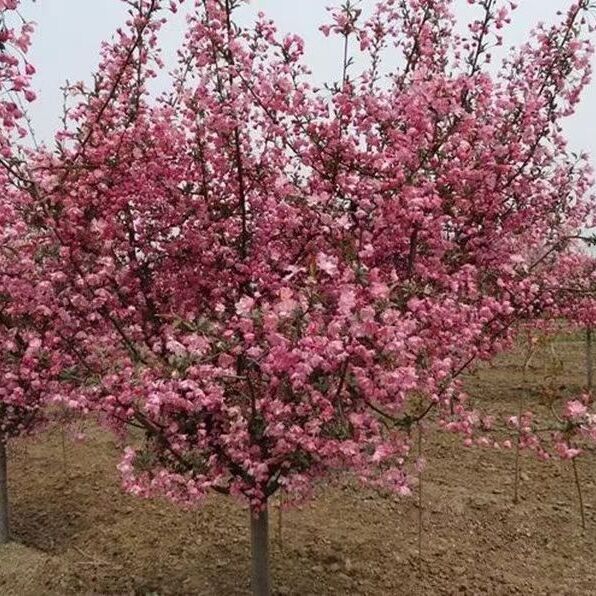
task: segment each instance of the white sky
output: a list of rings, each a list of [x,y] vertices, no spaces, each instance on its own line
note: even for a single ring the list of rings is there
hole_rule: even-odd
[[[71,81],[87,80],[97,63],[99,46],[102,39],[110,38],[115,29],[125,20],[125,6],[118,0],[23,0],[23,13],[38,24],[30,59],[39,71],[34,82],[40,98],[31,108],[31,115],[40,138],[50,140],[58,122],[62,100],[60,87],[67,78]],[[323,37],[317,28],[327,20],[326,5],[337,4],[340,0],[252,0],[249,7],[243,8],[243,18],[249,18],[261,9],[276,21],[281,31],[298,33],[306,40],[308,63],[319,81],[339,79],[341,53],[339,45]],[[539,21],[552,21],[557,11],[568,7],[572,0],[519,0],[519,7],[515,14],[514,22],[506,32],[506,45],[518,44],[526,39],[531,28]],[[579,112],[567,123],[567,132],[573,149],[584,149],[596,156],[596,115],[593,109],[596,98],[596,82],[588,89]],[[182,39],[183,18],[179,18],[162,32],[162,46],[166,59],[171,58]],[[456,15],[463,22],[477,13],[477,9],[470,7],[465,0],[455,0]],[[375,0],[362,0],[365,5],[372,6]]]

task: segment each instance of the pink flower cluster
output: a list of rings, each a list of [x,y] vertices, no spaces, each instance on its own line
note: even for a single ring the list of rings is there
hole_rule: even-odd
[[[537,29],[528,44],[508,56],[497,76],[487,70],[489,39],[497,40],[510,17],[511,3],[479,3],[485,14],[465,38],[457,34],[449,3],[433,0],[381,1],[369,16],[347,5],[323,32],[356,40],[369,65],[359,74],[346,59],[342,83],[321,91],[312,84],[298,36],[281,36],[263,14],[251,29],[234,23],[234,2],[194,1],[170,90],[154,99],[147,86],[160,69],[159,32],[168,14],[156,0],[131,0],[130,18],[113,44],[105,44],[93,87],[74,85],[66,127],[56,135],[57,151],[41,150],[4,164],[2,183],[9,190],[2,206],[10,267],[19,268],[19,283],[2,274],[15,312],[18,363],[44,395],[99,413],[120,432],[137,426],[146,440],[131,443],[120,466],[127,489],[138,495],[164,494],[179,502],[196,502],[210,489],[237,495],[258,508],[281,486],[293,498],[303,498],[318,478],[343,470],[399,493],[408,492],[410,429],[421,421],[471,436],[493,423],[473,411],[462,393],[458,378],[476,359],[488,359],[509,345],[521,323],[531,324],[557,309],[577,271],[573,240],[594,211],[588,157],[573,157],[560,130],[562,119],[572,113],[590,75],[591,44],[584,39],[583,2],[574,4],[559,25]],[[2,71],[14,92],[26,92],[12,62]],[[571,402],[570,426],[584,433],[589,425]],[[398,69],[382,63],[385,48],[404,54]],[[4,403],[18,393],[12,384],[2,398]]]
[[[42,278],[37,261],[39,255],[36,239],[43,234],[34,222],[35,214],[29,210],[31,197],[22,193],[12,182],[24,171],[17,165],[27,152],[17,144],[27,133],[24,117],[24,105],[36,97],[30,86],[34,68],[24,59],[30,45],[32,26],[21,21],[17,13],[18,1],[4,0],[0,3],[0,254],[0,372],[3,380],[0,386],[0,441],[34,430],[44,417],[43,407],[53,379],[62,366],[62,357],[49,351],[44,334],[47,327],[45,300],[53,293],[50,284]]]

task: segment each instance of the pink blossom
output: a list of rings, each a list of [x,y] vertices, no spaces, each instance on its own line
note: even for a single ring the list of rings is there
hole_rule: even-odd
[[[588,407],[581,402],[577,400],[573,400],[566,403],[565,408],[565,416],[573,420],[578,420],[585,416],[588,411]]]

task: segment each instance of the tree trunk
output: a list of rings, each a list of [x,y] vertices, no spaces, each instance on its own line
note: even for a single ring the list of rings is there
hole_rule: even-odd
[[[5,544],[9,542],[9,524],[8,501],[8,488],[7,465],[6,443],[0,440],[0,544]]]
[[[268,517],[267,503],[265,504],[264,509],[258,512],[251,511],[251,538],[252,560],[252,591],[254,596],[270,596],[271,592],[270,583]]]
[[[586,333],[586,364],[587,386],[588,391],[592,392],[593,382],[593,378],[592,339],[592,328],[587,326]]]

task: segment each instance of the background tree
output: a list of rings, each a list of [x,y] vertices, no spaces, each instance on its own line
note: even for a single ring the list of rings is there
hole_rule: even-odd
[[[34,68],[26,59],[33,27],[23,20],[17,10],[17,0],[5,0],[0,3],[0,342],[0,369],[2,380],[0,387],[0,544],[9,541],[8,481],[7,472],[7,442],[12,438],[35,431],[46,420],[44,406],[52,390],[50,378],[54,376],[57,355],[54,351],[48,318],[52,313],[44,305],[44,295],[50,293],[51,284],[41,276],[40,265],[45,258],[43,248],[36,241],[44,235],[32,206],[32,188],[21,166],[28,154],[19,142],[28,134],[24,105],[36,98],[30,86]]]

